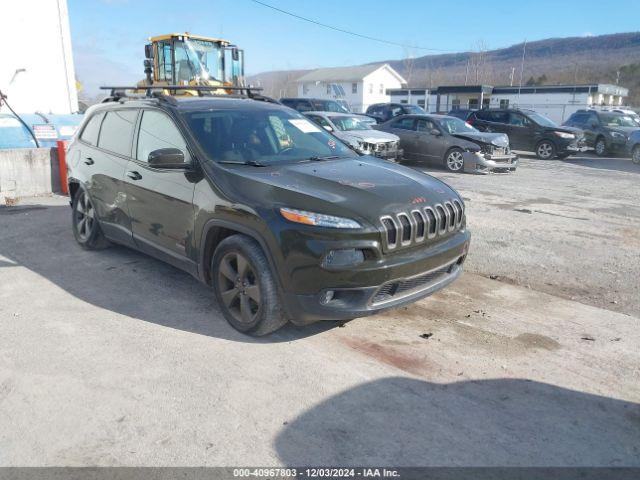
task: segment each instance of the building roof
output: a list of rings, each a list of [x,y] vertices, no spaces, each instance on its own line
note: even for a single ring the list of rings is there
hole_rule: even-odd
[[[375,64],[369,65],[342,67],[322,68],[314,70],[298,78],[297,82],[327,82],[350,81],[359,81],[374,72],[380,69],[385,68],[402,83],[406,83],[405,79],[388,64]]]

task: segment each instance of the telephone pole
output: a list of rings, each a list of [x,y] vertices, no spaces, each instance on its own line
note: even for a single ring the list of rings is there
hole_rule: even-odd
[[[520,79],[518,93],[517,101],[519,106],[520,101],[520,97],[522,84],[523,80],[523,73],[525,60],[527,39],[526,41],[526,38],[523,45],[523,50],[521,66]]]

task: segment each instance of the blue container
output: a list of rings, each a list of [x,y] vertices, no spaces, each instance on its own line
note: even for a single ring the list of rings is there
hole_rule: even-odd
[[[55,147],[58,140],[68,140],[72,138],[83,118],[82,114],[57,115],[51,114],[19,114],[22,119],[36,136],[41,147]],[[34,148],[36,145],[31,134],[12,113],[0,113],[0,149],[19,148]]]

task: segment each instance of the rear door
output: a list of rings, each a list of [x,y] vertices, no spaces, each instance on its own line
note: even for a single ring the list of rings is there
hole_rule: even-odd
[[[192,273],[196,272],[195,256],[192,249],[194,225],[193,193],[195,185],[202,177],[196,173],[185,163],[185,169],[160,169],[151,167],[148,163],[149,154],[156,150],[166,148],[178,148],[184,153],[186,162],[191,162],[193,158],[182,133],[170,116],[161,110],[153,109],[143,109],[138,123],[136,143],[133,157],[128,163],[124,179],[126,184],[127,202],[132,221],[133,238],[138,248],[167,262]]]
[[[400,138],[400,148],[402,148],[404,157],[408,158],[419,159],[424,158],[417,153],[417,135],[415,123],[416,121],[415,117],[409,116],[404,116],[390,122],[389,127],[387,131],[396,135]]]
[[[86,185],[87,190],[94,204],[102,230],[107,237],[117,242],[128,245],[132,244],[130,219],[125,199],[125,193],[123,179],[125,170],[131,153],[133,134],[138,113],[137,109],[127,108],[107,110],[103,115],[96,146],[88,150],[83,150],[81,159],[87,172],[91,172],[91,179]]]

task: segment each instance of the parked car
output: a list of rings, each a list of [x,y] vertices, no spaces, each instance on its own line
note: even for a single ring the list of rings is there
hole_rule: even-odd
[[[383,123],[399,115],[412,114],[426,114],[427,112],[422,108],[416,105],[396,103],[377,103],[379,104],[374,104],[368,107],[365,114],[376,119],[378,123]]]
[[[454,109],[450,111],[449,111],[447,115],[456,117],[466,122],[472,114],[476,112],[478,110],[472,109]]]
[[[561,127],[548,118],[532,110],[518,109],[481,109],[470,114],[466,121],[480,131],[504,133],[508,135],[511,147],[513,150],[533,151],[539,159],[548,160],[557,157],[562,159],[587,149],[584,143],[583,133],[579,128]]]
[[[607,154],[626,153],[627,142],[632,132],[640,128],[631,117],[621,113],[616,112],[589,110],[584,109],[574,112],[564,124],[565,126],[581,128],[584,132],[587,145],[594,148],[596,154],[600,156],[606,156]]]
[[[355,150],[364,155],[372,155],[377,157],[395,161],[402,156],[402,152],[399,148],[399,136],[381,131],[374,130],[366,123],[361,119],[368,118],[359,115],[328,112],[305,112],[305,116],[310,119],[348,144]]]
[[[350,113],[350,110],[344,105],[335,100],[330,99],[310,98],[281,98],[279,102],[286,106],[294,109],[300,112],[313,111],[326,111],[344,113]]]
[[[80,246],[90,250],[104,247],[112,242],[138,249],[186,271],[210,285],[223,315],[238,331],[259,335],[274,331],[289,321],[302,326],[317,320],[350,319],[416,301],[448,285],[460,275],[470,242],[463,201],[458,193],[442,181],[409,168],[368,156],[361,156],[296,111],[265,99],[200,97],[187,98],[159,96],[155,98],[119,99],[91,107],[67,154],[73,233]],[[132,290],[130,302],[144,301]]]
[[[400,145],[404,153],[404,158],[438,164],[453,172],[488,173],[493,171],[500,172],[516,171],[519,157],[510,151],[509,140],[506,134],[480,132],[459,118],[442,115],[403,115],[375,127],[380,130],[396,134],[400,137]]]
[[[637,130],[631,134],[627,143],[627,150],[632,159],[633,163],[640,164],[640,130]]]
[[[613,109],[612,111],[617,113],[621,113],[630,117],[639,128],[640,126],[640,114],[639,114],[635,111],[630,109],[626,109],[620,108],[618,109]]]

